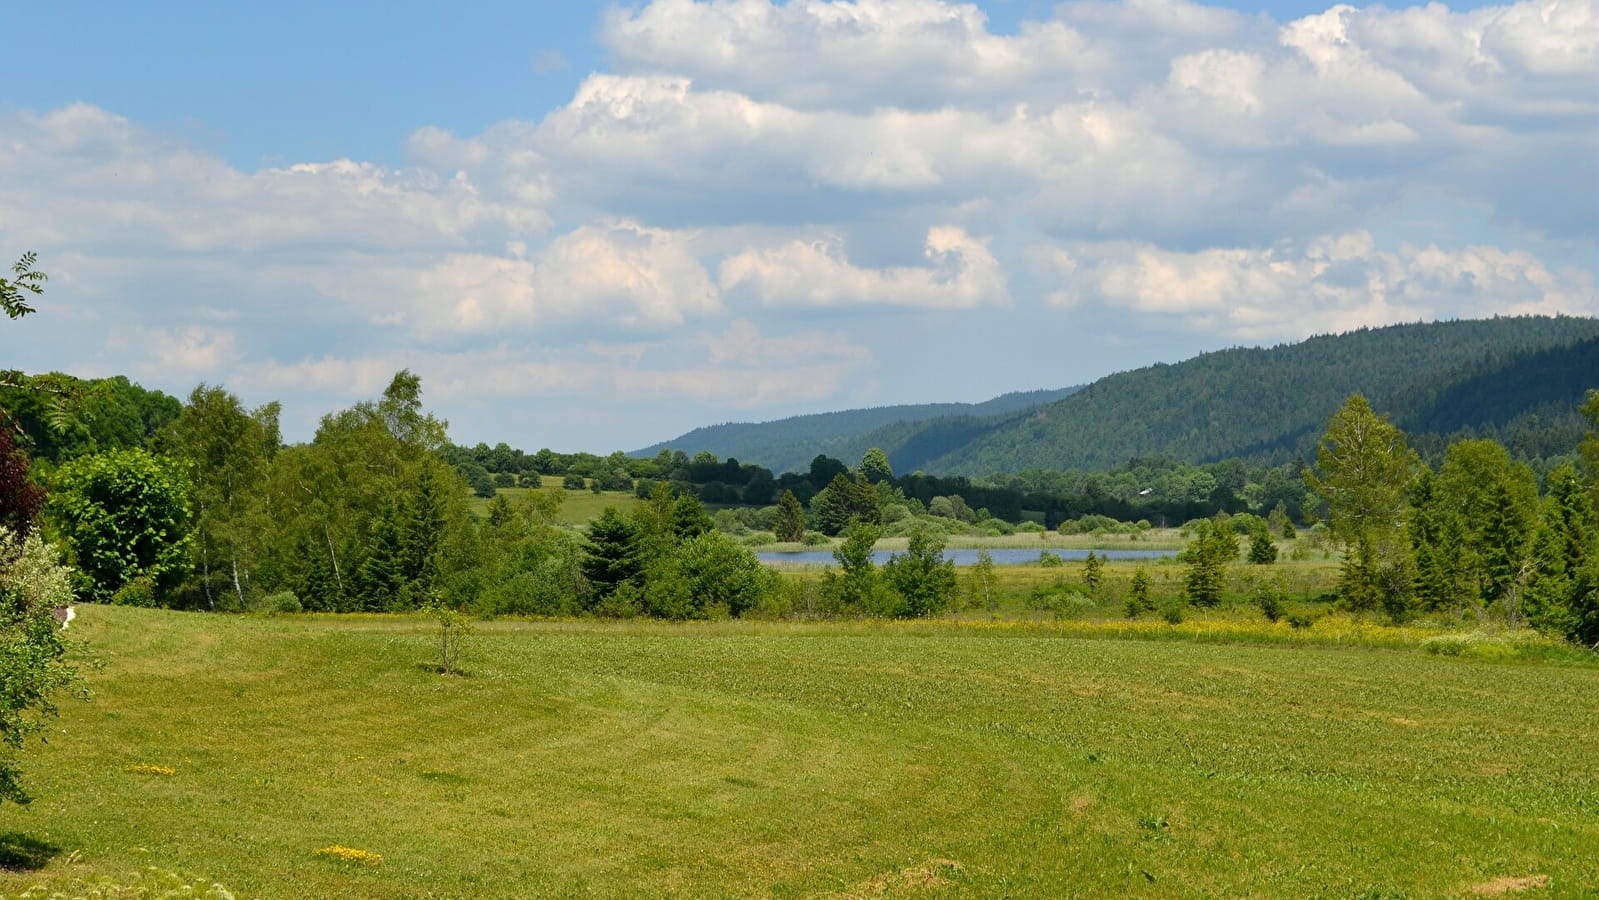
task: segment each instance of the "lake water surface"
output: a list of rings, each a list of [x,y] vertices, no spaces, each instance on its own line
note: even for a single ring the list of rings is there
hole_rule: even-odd
[[[1084,560],[1091,551],[1086,549],[1061,549],[1033,550],[1018,548],[993,548],[988,551],[996,565],[1023,565],[1037,562],[1042,551],[1067,560]],[[756,553],[761,562],[771,564],[775,563],[795,565],[832,565],[836,563],[831,550],[815,550],[788,552],[764,551]],[[1178,550],[1129,549],[1125,550],[1093,550],[1096,555],[1110,559],[1151,559],[1176,557]],[[979,550],[974,548],[958,548],[943,551],[943,557],[959,566],[975,565]],[[902,551],[875,550],[872,555],[874,564],[884,564],[893,553]]]

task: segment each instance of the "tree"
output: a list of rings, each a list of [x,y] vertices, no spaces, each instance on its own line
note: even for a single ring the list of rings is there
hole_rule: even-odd
[[[824,591],[830,598],[835,609],[842,612],[867,613],[876,612],[880,609],[881,587],[878,570],[872,559],[872,552],[882,532],[879,528],[861,521],[854,521],[848,526],[842,544],[832,552],[841,570],[836,574],[830,569],[824,577]]]
[[[402,591],[407,583],[407,551],[400,521],[402,513],[391,503],[383,510],[371,531],[370,544],[355,573],[355,587],[362,609],[369,611],[386,611],[400,608]]]
[[[50,506],[80,570],[86,575],[91,599],[110,600],[118,590],[136,579],[148,579],[157,601],[164,601],[183,574],[190,536],[190,487],[178,463],[137,449],[116,451],[71,460],[56,473]]]
[[[1424,465],[1411,495],[1412,516],[1408,525],[1415,577],[1412,592],[1416,602],[1422,609],[1432,612],[1454,607],[1464,598],[1460,582],[1460,556],[1463,543],[1458,518],[1439,501],[1435,486],[1435,477]]]
[[[1125,605],[1126,614],[1130,618],[1134,618],[1145,612],[1153,611],[1154,605],[1150,595],[1150,579],[1147,569],[1140,565],[1135,571],[1130,582],[1128,595]]]
[[[643,568],[639,528],[613,507],[606,507],[599,517],[590,524],[584,548],[581,569],[597,599],[605,599],[623,585],[636,582]]]
[[[818,529],[830,536],[841,534],[851,521],[858,519],[874,525],[878,523],[877,495],[871,484],[858,476],[852,480],[845,472],[838,472],[825,488],[812,498],[811,507]]]
[[[874,484],[891,481],[893,477],[893,472],[887,455],[881,448],[873,447],[867,451],[863,457],[859,470],[860,475],[869,482]]]
[[[30,478],[31,462],[27,454],[15,445],[10,431],[0,425],[0,527],[8,528],[14,533],[25,534],[32,530],[34,523],[46,500],[45,490]]]
[[[22,772],[15,756],[23,747],[26,738],[42,730],[42,718],[58,714],[53,697],[64,691],[85,698],[86,691],[74,668],[65,661],[68,646],[52,611],[73,601],[72,571],[60,564],[58,552],[34,531],[25,535],[0,524],[0,742],[10,751],[0,758],[0,800],[27,805],[32,799],[21,784]]]
[[[1248,560],[1251,564],[1262,565],[1269,565],[1275,563],[1278,557],[1278,549],[1272,539],[1269,531],[1265,528],[1259,528],[1254,531],[1248,553]]]
[[[786,542],[798,542],[803,540],[805,531],[804,511],[792,490],[785,489],[779,501],[775,529],[776,540]]]
[[[1083,580],[1091,595],[1096,595],[1103,581],[1103,560],[1091,550],[1085,559],[1083,569]]]
[[[1219,516],[1216,520],[1203,520],[1198,523],[1193,539],[1178,556],[1188,567],[1185,576],[1185,588],[1189,601],[1199,606],[1214,606],[1220,602],[1225,582],[1225,565],[1236,557],[1238,552],[1236,534],[1225,520]]]
[[[1306,471],[1306,482],[1327,503],[1329,528],[1335,539],[1352,548],[1366,535],[1378,546],[1397,536],[1402,525],[1407,496],[1419,463],[1401,431],[1373,412],[1364,397],[1358,393],[1350,396],[1343,407],[1332,417],[1318,448],[1317,464],[1320,474]]]
[[[736,617],[758,604],[764,595],[775,588],[777,574],[761,564],[752,553],[721,532],[711,531],[693,537],[682,546],[678,555],[682,575],[686,580],[698,614],[705,615],[717,610]]]
[[[936,534],[925,528],[918,528],[909,535],[906,553],[893,555],[884,566],[883,575],[897,600],[884,611],[895,617],[924,617],[948,608],[954,600],[956,589],[956,578],[952,561],[943,557],[944,541],[942,534]]]
[[[0,278],[0,304],[8,318],[16,319],[36,311],[28,302],[25,292],[40,296],[48,277],[45,273],[34,268],[38,256],[32,250],[24,253],[12,267],[12,278],[8,279]]]
[[[1524,576],[1530,573],[1529,559],[1538,509],[1537,480],[1529,468],[1511,459],[1505,448],[1490,440],[1463,440],[1450,445],[1436,479],[1435,488],[1439,505],[1459,523],[1462,543],[1459,566],[1478,600],[1490,607],[1497,605],[1512,620],[1519,618],[1519,593]]]
[[[995,589],[996,585],[995,563],[990,553],[985,549],[979,549],[977,559],[968,572],[968,590],[974,605],[986,609],[992,619],[997,617],[998,603],[998,595]]]
[[[1270,532],[1278,535],[1287,540],[1294,540],[1297,536],[1292,521],[1289,516],[1284,502],[1279,500],[1268,515],[1268,527]]]
[[[185,408],[167,430],[172,443],[187,461],[195,514],[194,557],[208,607],[216,608],[212,577],[219,573],[230,583],[241,610],[245,605],[245,587],[271,524],[260,503],[271,459],[279,447],[279,404],[269,404],[247,412],[237,397],[220,388],[201,384],[192,391]]]

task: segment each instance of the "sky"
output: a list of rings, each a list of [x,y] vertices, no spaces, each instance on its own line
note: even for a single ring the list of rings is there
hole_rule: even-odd
[[[1599,0],[1531,0],[1511,5],[1327,6],[1306,2],[1211,5],[1175,0],[956,3],[939,0],[662,0],[615,6],[562,3],[61,3],[8,9],[27,29],[0,54],[0,257],[35,250],[50,280],[36,315],[0,326],[0,368],[127,376],[182,398],[198,383],[223,384],[250,406],[281,400],[286,439],[309,440],[321,415],[379,395],[396,370],[411,369],[456,442],[601,452],[641,447],[703,425],[891,403],[976,401],[1010,391],[1060,387],[1201,352],[1398,322],[1533,313],[1599,314]]]

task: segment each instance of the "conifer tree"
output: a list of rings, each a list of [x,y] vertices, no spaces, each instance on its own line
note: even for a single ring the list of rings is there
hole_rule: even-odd
[[[777,540],[787,542],[798,542],[804,539],[805,521],[803,509],[792,490],[785,490],[779,500],[775,532]]]
[[[1248,553],[1248,560],[1251,564],[1262,565],[1269,565],[1275,563],[1278,557],[1278,550],[1272,539],[1269,531],[1265,528],[1259,528],[1254,531]]]
[[[1083,580],[1090,593],[1096,595],[1103,581],[1103,560],[1091,550],[1085,559],[1083,569]]]
[[[1142,613],[1151,611],[1155,608],[1150,595],[1150,578],[1147,570],[1144,566],[1139,566],[1132,577],[1126,602],[1126,613],[1129,618],[1135,618]]]
[[[596,599],[607,598],[624,584],[633,583],[638,579],[643,566],[639,528],[613,507],[607,507],[589,527],[581,566],[583,574],[589,583]]]

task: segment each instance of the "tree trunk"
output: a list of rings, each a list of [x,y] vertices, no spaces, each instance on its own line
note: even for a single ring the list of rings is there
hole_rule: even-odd
[[[240,579],[236,550],[230,541],[230,555],[234,588],[240,604],[241,611],[245,609],[245,602]]]
[[[337,585],[342,598],[345,593],[345,589],[331,538],[330,532],[325,521],[324,524],[324,535]]]

